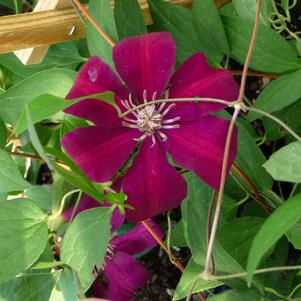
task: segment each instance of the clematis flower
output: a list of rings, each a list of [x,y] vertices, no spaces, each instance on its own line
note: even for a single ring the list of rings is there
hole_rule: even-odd
[[[122,235],[118,236],[114,236],[114,232],[124,223],[125,217],[119,213],[119,209],[115,209],[112,216],[111,223],[111,227],[112,237],[109,244],[101,274],[105,277],[107,283],[103,283],[100,279],[96,279],[93,284],[92,289],[94,296],[102,298],[106,298],[112,301],[129,301],[137,290],[145,284],[149,277],[149,273],[133,256],[141,253],[149,248],[157,245],[157,242],[143,225],[139,223],[133,229]],[[98,202],[89,196],[85,196],[80,202],[80,206],[76,213],[77,214],[89,208],[105,205]],[[148,219],[147,221],[157,235],[162,239],[164,235],[158,226],[152,220]],[[64,212],[63,217],[67,220],[71,217],[72,207]],[[107,203],[105,206],[109,206]]]
[[[89,99],[78,103],[65,110],[68,113],[91,121],[96,125],[78,129],[64,136],[62,144],[67,153],[88,176],[92,181],[101,182],[110,181],[139,145],[139,151],[131,166],[121,181],[122,188],[128,197],[127,203],[136,209],[127,211],[127,218],[133,223],[159,214],[169,209],[177,207],[187,195],[187,185],[184,179],[167,160],[168,153],[177,165],[192,171],[214,189],[218,189],[220,178],[225,142],[229,121],[217,117],[209,114],[223,109],[225,105],[209,102],[187,102],[165,103],[156,105],[147,103],[163,97],[178,98],[207,97],[225,99],[229,101],[235,100],[238,95],[238,85],[228,71],[213,68],[209,66],[203,53],[197,53],[185,61],[172,76],[175,63],[175,42],[169,32],[147,34],[125,39],[113,48],[113,58],[118,75],[98,57],[92,57],[81,69],[73,87],[67,97],[71,99],[90,95],[110,90],[116,93],[115,100],[121,111],[133,109],[132,113],[120,118],[116,109],[109,104],[96,99]],[[231,146],[228,171],[234,160],[236,153],[236,131]],[[145,103],[145,107],[137,109],[137,105]]]

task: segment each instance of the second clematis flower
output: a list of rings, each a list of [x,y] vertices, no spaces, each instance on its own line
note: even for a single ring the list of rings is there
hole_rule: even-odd
[[[122,226],[125,220],[125,216],[120,214],[119,210],[117,207],[113,212],[111,220],[111,237],[105,258],[103,266],[99,272],[100,276],[93,282],[92,291],[95,297],[107,298],[111,301],[129,301],[134,296],[135,292],[145,284],[150,275],[146,268],[142,266],[134,256],[140,254],[153,247],[157,246],[157,242],[145,227],[140,223],[136,225],[130,230],[124,234],[120,235],[116,235],[116,231]],[[76,215],[85,210],[100,206],[108,207],[112,205],[108,203],[101,204],[89,196],[84,196],[81,201],[75,213]],[[158,238],[163,239],[164,233],[161,231],[159,226],[150,219],[146,221]],[[62,216],[66,221],[70,220],[74,207],[71,207],[64,211]],[[100,280],[106,280],[105,282]]]
[[[127,161],[139,145],[139,151],[131,166],[121,181],[121,187],[128,197],[127,203],[136,209],[126,211],[129,222],[136,222],[159,214],[167,210],[178,207],[187,194],[187,185],[184,179],[168,161],[168,153],[176,164],[193,172],[214,189],[218,189],[220,179],[225,142],[229,121],[217,117],[209,114],[224,109],[225,105],[209,102],[184,102],[153,104],[147,105],[150,101],[164,97],[175,98],[209,97],[231,101],[237,99],[239,87],[228,70],[212,69],[207,63],[203,53],[197,53],[185,61],[172,76],[175,65],[175,57],[176,49],[174,40],[171,34],[166,32],[158,32],[125,39],[113,48],[113,58],[118,75],[98,57],[91,57],[80,71],[73,87],[66,98],[71,99],[90,95],[110,90],[115,93],[115,100],[121,111],[133,109],[132,113],[120,118],[116,109],[108,103],[95,99],[84,100],[68,108],[65,112],[92,121],[95,125],[75,130],[63,137],[62,144],[67,153],[88,176],[92,181],[101,182],[110,181]],[[233,162],[236,154],[236,129],[230,151],[228,171]],[[141,103],[146,105],[142,108],[136,108]]]

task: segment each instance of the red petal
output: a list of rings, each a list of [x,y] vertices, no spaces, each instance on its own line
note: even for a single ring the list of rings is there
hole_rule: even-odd
[[[136,143],[133,139],[135,135],[136,131],[131,129],[121,128],[110,130],[103,129],[95,126],[96,127],[89,127],[81,128],[67,134],[63,137],[62,144],[67,153],[75,162],[88,176],[92,181],[101,182],[110,181],[113,177],[126,161],[129,157],[130,153],[134,150]]]
[[[109,90],[114,92],[117,100],[120,97],[127,97],[128,93],[116,75],[107,64],[106,64],[99,58],[95,56],[92,57],[83,65],[71,90],[67,96],[68,99],[72,99],[104,92]],[[120,120],[117,115],[117,112],[114,107],[97,99],[87,99],[72,106],[65,110],[66,113],[82,118],[90,120],[99,126],[110,128],[120,126]]]
[[[112,245],[116,246],[118,250],[131,255],[135,255],[143,252],[149,248],[157,245],[158,243],[144,226],[143,224],[139,223],[133,229],[122,235],[116,237],[111,240]],[[148,225],[152,227],[153,230],[160,239],[163,239],[164,235],[159,226],[150,219],[147,220]]]
[[[173,158],[176,163],[185,168],[195,172],[199,177],[212,187],[217,190],[219,187],[225,143],[229,125],[229,121],[210,115],[199,119],[201,120],[181,123],[180,128],[166,131],[168,138],[164,145]],[[228,164],[228,172],[235,158],[237,150],[237,129],[235,128],[231,145],[230,154]]]
[[[130,169],[123,179],[122,183],[124,191],[128,196],[128,200],[127,203],[133,206],[136,210],[127,210],[126,214],[129,221],[134,223],[162,213],[170,209],[178,207],[182,201],[186,197],[187,187],[185,180],[179,175],[173,167],[169,165],[166,158],[166,154],[161,145],[158,143],[153,146],[150,138],[149,138],[143,142],[139,153]]]
[[[108,299],[112,301],[129,301],[133,296],[136,290],[143,286],[147,280],[149,276],[148,272],[137,260],[126,254],[122,252],[117,251],[114,255],[112,259],[107,259],[105,263],[104,273],[108,280]]]
[[[217,69],[212,68],[207,62],[203,53],[197,53],[185,61],[176,72],[171,81],[171,87],[169,95],[170,98],[184,98],[203,97],[223,99],[228,101],[232,101],[237,99],[239,92],[239,87],[235,80],[229,71],[225,70]],[[225,105],[209,102],[195,103],[197,102],[182,102],[184,103],[177,104],[175,108],[171,110],[168,116],[169,118],[173,118],[179,116],[184,120],[193,120],[206,115],[211,112],[218,111],[226,107]]]
[[[148,99],[151,99],[154,92],[157,92],[159,97],[161,95],[169,81],[172,74],[175,62],[175,43],[172,34],[165,32],[147,34],[125,39],[116,46],[113,50],[113,57],[116,68],[123,79],[138,100],[142,101],[143,97],[143,92],[146,88]]]

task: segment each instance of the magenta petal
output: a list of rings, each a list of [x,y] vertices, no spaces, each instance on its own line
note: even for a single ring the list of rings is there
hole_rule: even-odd
[[[120,97],[126,97],[128,94],[121,82],[116,75],[107,64],[106,64],[99,58],[95,56],[89,59],[82,67],[72,88],[67,96],[68,99],[72,99],[104,92],[109,90],[115,92],[117,100]],[[86,99],[66,109],[65,112],[81,118],[87,119],[92,121],[99,126],[113,127],[121,124],[116,111],[112,106],[97,99]]]
[[[185,61],[176,72],[171,81],[171,87],[169,95],[170,98],[182,98],[203,97],[223,99],[229,101],[237,99],[239,92],[239,87],[235,80],[229,71],[225,70],[217,69],[212,68],[206,61],[206,59],[203,53],[197,53]],[[204,102],[200,103],[192,102],[186,103],[182,102],[170,111],[168,117],[173,118],[179,116],[184,120],[193,120],[206,115],[211,112],[218,111],[226,107],[224,105],[210,102]]]
[[[209,115],[195,121],[181,123],[180,128],[172,130],[166,131],[168,138],[165,144],[166,149],[172,156],[175,162],[181,166],[194,172],[209,185],[218,191],[220,180],[222,163],[226,138],[229,125],[229,121],[213,116]],[[237,128],[234,129],[227,170],[229,170],[235,158],[237,151]]]
[[[146,88],[148,99],[151,99],[154,92],[157,92],[159,97],[161,95],[169,81],[175,64],[175,43],[171,34],[166,32],[160,32],[147,34],[125,39],[113,48],[113,57],[116,68],[123,79],[138,100],[142,101],[143,97],[143,92]]]
[[[94,296],[100,298],[105,298],[106,301],[108,297],[108,289],[107,285],[101,282],[101,279],[97,278],[94,282],[92,286],[92,291]],[[96,299],[99,300],[104,300],[102,299]],[[89,300],[91,299],[87,299],[87,301]]]
[[[116,237],[111,240],[112,245],[116,246],[117,250],[131,255],[135,255],[143,252],[148,248],[156,246],[157,242],[149,232],[144,226],[144,225],[140,223],[133,228],[133,229],[122,235]],[[148,225],[152,227],[153,230],[157,235],[160,239],[163,239],[164,235],[159,226],[150,219],[147,220]]]
[[[90,95],[104,92],[109,90],[120,96],[124,96],[123,94],[126,92],[124,87],[119,79],[112,69],[98,57],[94,56],[89,59],[83,66],[80,70],[73,86],[67,96],[68,99],[72,99]]]
[[[96,126],[81,128],[67,134],[63,137],[62,144],[67,153],[75,162],[88,176],[92,181],[101,182],[106,182],[111,180],[112,178],[126,161],[129,157],[130,153],[134,150],[136,143],[133,139],[135,135],[136,131],[132,129],[122,128],[118,128],[110,130],[106,130]]]
[[[134,207],[136,210],[126,210],[126,215],[129,221],[134,223],[162,213],[170,209],[178,207],[183,199],[186,197],[187,189],[186,183],[182,176],[179,175],[173,167],[168,164],[166,157],[166,153],[160,144],[158,143],[152,146],[152,140],[149,138],[142,143],[140,151],[128,173],[124,176],[122,184],[124,192],[128,195],[128,199],[127,203]]]
[[[111,105],[104,102],[100,100],[94,99],[87,99],[73,105],[65,110],[65,114],[66,113],[82,118],[92,121],[96,125],[105,129],[110,129],[122,126],[121,125],[121,120],[118,116],[117,110]]]
[[[104,273],[107,278],[109,286],[108,289],[108,299],[111,301],[130,301],[137,289],[143,286],[147,280],[149,276],[148,272],[137,260],[133,258],[129,255],[118,251],[113,255],[112,259],[107,259],[105,263]]]

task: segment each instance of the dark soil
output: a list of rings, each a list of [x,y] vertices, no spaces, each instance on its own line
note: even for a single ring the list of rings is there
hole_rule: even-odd
[[[181,272],[171,263],[167,254],[161,249],[158,247],[152,250],[149,254],[143,257],[141,261],[144,266],[150,271],[151,275],[149,280],[142,289],[138,291],[132,301],[168,301],[172,300],[172,296],[181,276]],[[189,257],[189,252],[186,248],[172,251],[181,261],[184,265],[186,263]]]

